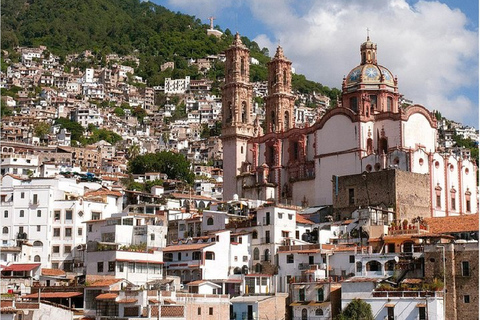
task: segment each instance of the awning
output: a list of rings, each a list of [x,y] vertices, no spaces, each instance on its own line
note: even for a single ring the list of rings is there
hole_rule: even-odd
[[[386,306],[385,307],[389,308],[392,307],[392,308],[396,306],[395,305],[394,303],[388,303],[384,305]]]
[[[309,304],[309,302],[308,301],[304,302],[306,301],[297,301],[292,303],[291,302],[290,306],[304,306]]]
[[[426,307],[426,303],[417,303],[416,307],[420,308],[421,307]]]
[[[320,302],[312,301],[307,304],[310,306],[325,307],[330,305],[330,302]]]
[[[302,284],[294,284],[295,287],[299,289],[301,289],[305,288],[306,285]]]
[[[113,293],[105,293],[98,295],[96,298],[96,300],[115,300],[118,296],[117,294]]]

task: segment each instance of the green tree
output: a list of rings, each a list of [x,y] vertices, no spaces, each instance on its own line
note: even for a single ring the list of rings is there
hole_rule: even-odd
[[[45,122],[39,122],[34,125],[34,135],[41,138],[50,132],[50,128],[51,128],[50,124],[49,124]]]
[[[84,129],[79,123],[70,120],[66,118],[60,118],[56,119],[55,124],[60,124],[62,128],[64,128],[68,130],[71,134],[71,139],[75,141],[80,141],[83,135]]]
[[[127,155],[128,159],[133,159],[137,157],[140,153],[140,146],[138,144],[134,144],[130,146],[127,151]]]
[[[335,320],[374,320],[371,305],[360,299],[353,299],[342,311],[336,318]]]
[[[129,169],[129,172],[136,174],[142,174],[146,172],[159,172],[164,173],[171,179],[182,180],[188,183],[193,183],[194,175],[192,171],[190,162],[181,154],[164,151],[162,152],[152,153],[148,153],[144,155],[140,155],[131,160],[128,165]]]

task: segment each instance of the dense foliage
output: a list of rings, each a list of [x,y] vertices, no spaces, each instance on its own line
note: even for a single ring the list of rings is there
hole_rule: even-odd
[[[91,50],[94,56],[86,61],[76,62],[74,65],[83,69],[92,65],[105,65],[105,55],[111,53],[123,55],[135,54],[140,60],[140,66],[133,65],[136,74],[146,79],[149,86],[163,85],[165,78],[179,79],[188,75],[195,80],[202,76],[196,66],[187,64],[189,58],[200,58],[220,53],[230,46],[233,40],[233,35],[227,28],[222,38],[206,35],[208,25],[193,16],[173,12],[152,2],[136,0],[71,0],[67,1],[45,0],[40,1],[24,0],[2,0],[1,6],[2,32],[1,48],[10,51],[16,46],[37,47],[44,44],[53,53],[58,55],[63,59],[67,54]],[[257,43],[242,36],[242,41],[250,51],[250,55],[259,61],[259,65],[252,65],[250,75],[252,81],[267,81],[266,63],[270,60],[268,49],[259,47]],[[293,87],[303,93],[320,92],[335,100],[337,94],[320,84],[306,81],[304,76],[294,75]],[[223,62],[216,62],[206,75],[211,80],[221,79],[224,75]],[[159,66],[168,61],[174,61],[175,68],[161,71]]]
[[[148,153],[144,155],[140,155],[132,159],[129,163],[129,172],[136,174],[142,174],[146,172],[158,172],[165,173],[169,179],[183,180],[192,183],[194,178],[194,175],[191,169],[190,162],[181,154],[164,151],[162,152],[152,153]]]
[[[353,299],[342,311],[336,318],[336,320],[372,320],[374,319],[371,306],[363,300],[359,299]]]

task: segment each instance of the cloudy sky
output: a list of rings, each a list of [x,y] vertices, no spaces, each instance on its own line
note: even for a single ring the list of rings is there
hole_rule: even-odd
[[[378,63],[388,68],[399,79],[399,90],[405,97],[432,110],[437,109],[447,118],[478,128],[479,110],[479,66],[478,1],[462,0],[425,1],[409,0],[192,0],[152,0],[171,10],[193,15],[207,23],[210,16],[216,17],[214,24],[219,26],[222,30],[229,29],[256,41],[261,48],[267,47],[272,55],[279,44],[284,48],[285,55],[292,61],[297,73],[305,74],[310,79],[331,87],[341,88],[342,79],[354,67],[360,63],[359,45],[365,41],[368,27],[371,40],[378,44]]]

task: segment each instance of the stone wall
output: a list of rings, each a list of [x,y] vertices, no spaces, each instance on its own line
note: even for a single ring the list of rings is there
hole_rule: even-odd
[[[454,243],[448,244],[429,245],[425,246],[424,252],[425,266],[424,264],[426,282],[431,281],[436,278],[443,282],[443,254],[442,249],[438,246],[445,246],[445,267],[446,271],[445,275],[446,285],[446,319],[472,319],[472,315],[478,315],[479,311],[479,293],[478,289],[479,273],[478,269],[479,263],[479,254],[478,243]],[[468,262],[469,268],[468,273],[464,273],[462,265],[463,262]],[[464,301],[468,295],[469,302]]]
[[[430,194],[429,175],[420,174],[393,169],[388,169],[375,172],[365,172],[361,174],[350,175],[346,176],[332,177],[334,218],[338,220],[351,217],[351,213],[360,207],[372,206],[386,208],[393,208],[396,213],[396,219],[409,220],[417,216],[430,217]]]

